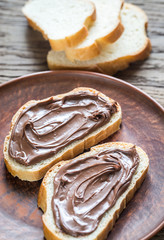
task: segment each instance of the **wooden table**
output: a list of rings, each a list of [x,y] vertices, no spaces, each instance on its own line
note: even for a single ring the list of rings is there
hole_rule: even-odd
[[[39,71],[49,70],[46,63],[46,57],[47,53],[50,48],[48,42],[43,39],[40,33],[32,30],[28,25],[21,11],[24,1],[20,0],[1,0],[0,3],[0,83],[4,83],[19,76]],[[138,87],[143,90],[156,100],[164,107],[164,37],[163,39],[164,31],[163,25],[164,23],[164,16],[163,12],[164,8],[164,2],[161,0],[156,1],[154,0],[139,0],[135,1],[133,0],[128,2],[134,3],[144,9],[148,15],[149,21],[148,34],[152,43],[152,52],[149,58],[145,61],[132,64],[129,69],[116,74],[116,77],[120,78]],[[151,239],[153,240],[160,240],[164,239],[164,229]]]

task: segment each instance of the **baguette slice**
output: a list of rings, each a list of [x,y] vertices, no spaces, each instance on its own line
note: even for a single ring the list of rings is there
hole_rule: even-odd
[[[44,234],[47,240],[55,240],[53,239],[62,240],[73,240],[77,239],[82,240],[95,240],[102,239],[100,240],[106,239],[109,231],[112,230],[113,226],[119,215],[126,206],[127,202],[129,202],[132,198],[137,189],[139,188],[145,177],[149,166],[149,161],[148,157],[144,151],[140,147],[136,147],[137,152],[140,158],[140,162],[137,169],[133,176],[130,184],[126,191],[119,197],[114,206],[105,213],[100,222],[96,230],[92,233],[88,235],[82,236],[76,238],[69,235],[61,231],[55,224],[51,207],[51,201],[53,194],[53,181],[55,175],[62,166],[70,161],[63,161],[55,165],[48,171],[43,180],[40,189],[38,199],[38,206],[42,209],[44,213],[42,217]],[[76,159],[84,157],[87,157],[96,152],[110,148],[117,148],[126,150],[130,148],[135,145],[130,143],[116,142],[112,142],[92,147],[90,151],[79,156]]]
[[[70,159],[74,157],[88,148],[96,144],[102,140],[106,138],[118,130],[120,126],[122,114],[121,112],[121,108],[119,104],[117,104],[117,112],[113,114],[109,122],[103,126],[96,130],[91,133],[84,138],[76,141],[66,147],[62,150],[61,150],[56,154],[52,157],[38,163],[34,164],[30,166],[25,166],[17,162],[9,156],[8,151],[9,143],[13,127],[23,109],[38,101],[32,100],[23,105],[17,112],[14,116],[12,120],[9,135],[6,136],[4,144],[4,159],[6,166],[8,170],[12,175],[20,178],[21,180],[36,181],[40,179],[44,176],[48,169],[61,160]],[[60,95],[54,96],[54,99],[58,99],[65,96],[82,91],[86,91],[98,94],[100,96],[108,102],[113,104],[115,101],[96,90],[89,88],[76,88],[70,92]]]
[[[89,60],[95,57],[100,54],[101,50],[102,47],[107,44],[115,42],[121,35],[124,29],[122,24],[121,23],[120,15],[121,9],[123,5],[123,0],[114,0],[116,1],[108,0],[102,0],[104,1],[97,0],[93,0],[91,1],[95,4],[96,10],[96,20],[90,28],[89,31],[88,35],[84,41],[77,46],[76,46],[72,48],[67,48],[65,49],[66,55],[71,61],[78,60],[82,61],[87,60]]]
[[[129,4],[125,4],[121,13],[122,23],[125,29],[122,35],[116,42],[112,44],[108,44],[101,52],[99,56],[98,56],[93,59],[86,61],[77,61],[73,63],[67,59],[64,52],[55,52],[51,50],[48,54],[47,58],[49,69],[79,69],[83,70],[96,71],[110,74],[111,75],[115,74],[116,72],[124,69],[128,67],[130,63],[138,60],[142,60],[148,57],[150,53],[151,49],[151,44],[149,39],[147,38],[146,33],[147,21],[147,17],[143,11],[139,8],[133,5]]]
[[[88,27],[93,23],[96,18],[96,11],[95,7],[93,3],[87,0],[59,0],[61,1],[55,0],[29,0],[23,8],[23,12],[27,19],[30,25],[35,29],[41,32],[45,38],[49,40],[52,49],[59,51],[64,50],[67,46],[71,47],[76,45],[86,38],[88,34]]]

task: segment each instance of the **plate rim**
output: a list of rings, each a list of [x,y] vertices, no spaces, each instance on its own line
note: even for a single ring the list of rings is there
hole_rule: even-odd
[[[20,76],[16,78],[14,78],[4,83],[1,83],[0,86],[0,90],[3,86],[4,87],[11,84],[12,83],[22,81],[22,79],[26,79],[26,78],[35,76],[36,75],[43,75],[55,73],[60,73],[77,74],[86,74],[96,76],[100,76],[104,78],[109,79],[115,82],[118,82],[129,87],[143,95],[150,100],[164,113],[164,107],[159,103],[152,97],[144,91],[139,88],[135,86],[130,83],[129,83],[124,80],[114,77],[113,76],[100,73],[87,71],[75,70],[53,70],[51,71],[41,71],[24,75]]]
[[[131,88],[136,91],[140,94],[145,97],[153,103],[161,111],[164,115],[164,107],[159,103],[152,97],[148,94],[142,90],[135,86],[130,83],[129,83],[124,80],[108,75],[100,73],[87,71],[75,70],[55,70],[53,71],[41,71],[24,75],[20,76],[21,77],[14,78],[4,83],[1,83],[0,86],[0,90],[4,87],[6,87],[11,84],[15,82],[18,82],[26,79],[30,77],[33,77],[41,75],[61,74],[63,73],[67,74],[71,74],[97,76],[107,79],[114,82],[117,82]],[[164,226],[164,219],[162,222],[149,233],[144,236],[143,236],[142,240],[147,240],[151,238],[161,230]]]

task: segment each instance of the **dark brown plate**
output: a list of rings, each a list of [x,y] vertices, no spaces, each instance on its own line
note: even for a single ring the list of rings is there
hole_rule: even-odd
[[[9,130],[11,119],[14,113],[27,101],[33,99],[41,99],[53,95],[66,92],[80,86],[91,87],[101,91],[120,103],[123,111],[123,122],[120,131],[111,136],[107,141],[121,141],[130,142],[140,146],[146,151],[150,159],[150,167],[146,179],[139,190],[123,212],[109,235],[108,239],[115,240],[148,239],[156,233],[162,228],[162,222],[164,219],[164,191],[163,187],[164,179],[164,111],[160,105],[147,95],[138,89],[127,83],[112,77],[100,74],[94,73],[75,71],[56,71],[54,72],[46,72],[25,76],[14,80],[0,86],[0,186],[0,239],[7,240],[19,239],[32,240],[43,240],[43,235],[41,219],[42,212],[37,207],[37,198],[40,182],[36,182],[30,183],[21,181],[17,178],[12,177],[8,172],[5,167],[3,159],[3,145],[4,139]]]

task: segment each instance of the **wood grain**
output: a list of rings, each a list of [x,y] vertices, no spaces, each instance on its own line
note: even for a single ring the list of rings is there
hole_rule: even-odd
[[[18,76],[39,71],[43,71],[48,69],[46,61],[46,57],[47,53],[50,48],[49,43],[45,41],[39,32],[35,31],[29,27],[21,11],[24,1],[20,0],[1,0],[0,3],[0,54],[0,83],[2,83]],[[164,81],[163,77],[164,73],[164,43],[163,39],[164,31],[163,25],[164,21],[163,6],[163,0],[153,1],[155,0],[139,0],[135,1],[133,0],[128,2],[134,3],[144,9],[149,18],[148,34],[152,43],[152,52],[150,57],[145,61],[132,64],[130,68],[115,75],[116,76],[137,86],[155,98],[158,102],[164,106]]]
[[[46,59],[47,52],[50,48],[48,42],[44,40],[40,33],[34,31],[28,26],[27,22],[22,13],[21,9],[25,1],[19,0],[1,0],[0,3],[0,84],[19,76],[39,71],[48,70]],[[139,0],[135,1],[133,0],[126,2],[134,3],[144,9],[147,14],[149,19],[148,34],[152,43],[152,52],[149,58],[145,61],[132,64],[127,70],[117,73],[116,77],[120,78],[138,87],[143,90],[164,106],[164,42],[163,40],[164,30],[163,26],[164,20],[163,8],[164,4],[163,0],[153,1],[155,0]],[[164,239],[164,231],[162,231],[154,237],[153,240],[160,240]]]

